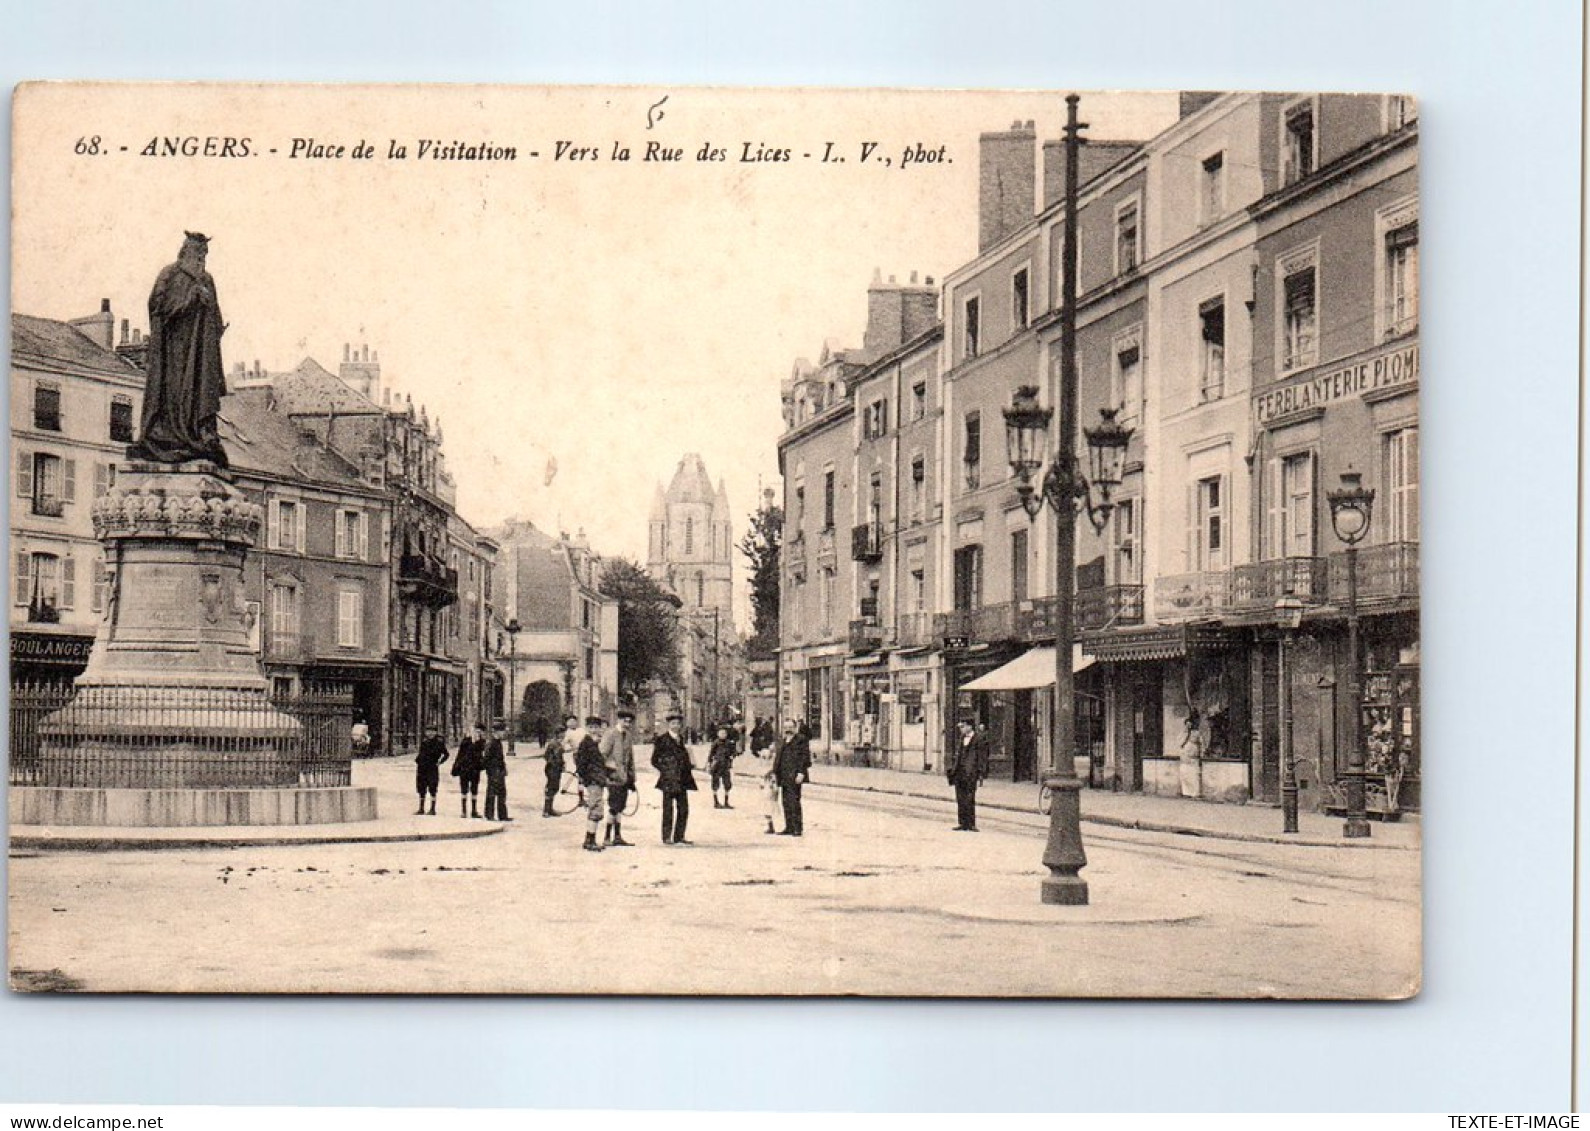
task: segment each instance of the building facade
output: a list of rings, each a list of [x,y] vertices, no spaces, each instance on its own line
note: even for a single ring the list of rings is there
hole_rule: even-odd
[[[1150,140],[1090,142],[1078,166],[1077,351],[1081,426],[1109,407],[1133,431],[1113,511],[1100,528],[1079,518],[1075,578],[1076,766],[1092,786],[1220,801],[1277,801],[1284,754],[1294,758],[1306,805],[1335,809],[1355,720],[1365,734],[1371,807],[1392,812],[1419,804],[1417,120],[1408,98],[1190,93],[1177,122]],[[779,445],[787,514],[779,709],[807,721],[821,750],[914,768],[899,675],[916,650],[942,673],[942,695],[925,725],[942,738],[959,716],[975,715],[995,738],[994,774],[1025,780],[1048,768],[1055,582],[1053,511],[1030,521],[1020,506],[1000,433],[1013,390],[1033,384],[1045,405],[1058,403],[1064,150],[1021,123],[982,138],[977,257],[946,276],[934,362],[899,353],[894,388],[869,353],[827,354],[821,367],[800,366],[784,389],[787,430]],[[1332,527],[1329,493],[1352,473],[1375,491],[1374,518],[1358,556],[1358,604],[1364,636],[1362,701],[1349,701],[1347,559]],[[832,507],[852,512],[854,576],[824,572]],[[848,640],[835,633],[814,580],[856,610]],[[914,527],[916,460],[931,504]],[[910,428],[930,419],[934,441],[915,440]]]
[[[116,352],[113,316],[107,299],[98,314],[66,322],[17,314],[12,315],[11,430],[14,469],[10,526],[13,562],[11,615],[11,677],[13,684],[68,683],[85,668],[95,631],[107,608],[109,580],[103,546],[94,536],[90,512],[95,498],[109,488],[138,424],[144,382],[141,370]]]
[[[610,716],[618,701],[618,603],[600,591],[601,558],[590,549],[582,533],[573,538],[552,536],[526,521],[516,520],[490,532],[498,550],[493,576],[492,651],[497,670],[504,678],[506,717],[516,722],[515,735],[543,741],[552,735],[565,714]],[[514,621],[520,628],[516,634],[508,630]]]

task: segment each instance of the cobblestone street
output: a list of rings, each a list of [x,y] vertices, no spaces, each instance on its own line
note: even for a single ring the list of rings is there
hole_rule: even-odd
[[[527,797],[541,778],[539,761],[519,759],[510,782],[516,819],[498,835],[471,840],[96,852],[15,850],[10,863],[11,963],[18,986],[63,984],[93,991],[620,992],[768,994],[1139,995],[1346,997],[1406,995],[1419,984],[1418,853],[1404,850],[1281,845],[1085,824],[1092,902],[1087,908],[1044,907],[1037,898],[1045,826],[1037,814],[985,806],[976,837],[952,832],[953,808],[940,778],[919,779],[940,801],[820,785],[864,772],[817,766],[807,797],[807,835],[802,840],[765,835],[758,792],[742,777],[734,811],[714,810],[707,792],[695,794],[688,848],[658,844],[658,797],[643,773],[642,811],[624,827],[635,848],[582,853],[579,816],[543,820]],[[412,825],[411,766],[397,761],[358,763],[355,782],[379,786],[382,819]],[[445,792],[434,823],[464,826]]]

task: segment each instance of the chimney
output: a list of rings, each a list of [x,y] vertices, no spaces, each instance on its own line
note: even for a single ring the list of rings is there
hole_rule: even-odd
[[[1222,92],[1198,91],[1184,91],[1179,93],[1179,118],[1184,119],[1201,109],[1219,97]]]
[[[106,298],[102,300],[100,311],[96,314],[71,320],[70,324],[106,351],[115,349],[115,320],[111,311],[110,299]]]
[[[1033,122],[1017,121],[1004,133],[985,133],[980,136],[979,252],[985,251],[1034,217],[1036,135]]]
[[[129,344],[129,320],[125,318],[121,319],[121,326],[120,345],[125,345]]]
[[[923,285],[917,282],[918,272],[912,271],[910,284],[899,284],[892,275],[886,283],[880,282],[881,275],[875,274],[874,281],[868,290],[868,319],[863,341],[863,350],[875,357],[882,355],[911,340],[937,323],[937,291],[930,276]]]
[[[1141,148],[1142,142],[1126,141],[1089,140],[1080,149],[1078,176],[1079,186],[1084,186],[1109,169],[1121,163]],[[1043,142],[1043,194],[1042,207],[1046,209],[1062,200],[1064,195],[1065,163],[1065,148],[1063,140],[1051,140]]]

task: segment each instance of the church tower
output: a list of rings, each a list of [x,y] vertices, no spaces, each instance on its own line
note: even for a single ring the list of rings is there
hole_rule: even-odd
[[[699,454],[689,453],[681,459],[666,492],[659,486],[655,493],[649,521],[648,572],[675,591],[686,610],[719,608],[726,624],[731,623],[733,586],[732,575],[733,547],[732,522],[726,490],[721,479],[715,490]]]

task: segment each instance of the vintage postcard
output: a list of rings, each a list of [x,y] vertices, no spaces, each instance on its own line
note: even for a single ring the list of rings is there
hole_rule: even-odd
[[[72,991],[1397,999],[1421,987],[1421,826],[1418,118],[1405,94],[31,84],[14,95],[10,469],[9,977],[12,989]]]

